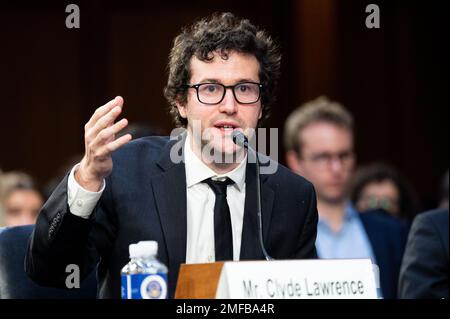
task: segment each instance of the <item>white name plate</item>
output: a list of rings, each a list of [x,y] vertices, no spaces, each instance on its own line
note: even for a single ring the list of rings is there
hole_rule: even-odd
[[[375,277],[370,259],[330,259],[328,260],[290,260],[268,261],[251,261],[229,262],[224,263],[221,274],[215,298],[222,299],[345,299],[376,299],[377,295]]]

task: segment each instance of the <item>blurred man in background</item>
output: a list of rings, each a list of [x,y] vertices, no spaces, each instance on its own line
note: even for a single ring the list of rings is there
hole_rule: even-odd
[[[346,192],[355,164],[353,121],[351,114],[340,104],[330,101],[325,97],[320,97],[301,106],[288,117],[285,127],[284,138],[287,164],[295,172],[305,177],[314,184],[317,194],[317,205],[319,216],[318,231],[316,243],[317,254],[321,258],[369,258],[380,268],[380,281],[383,298],[395,298],[396,294],[399,269],[406,239],[406,231],[399,222],[387,216],[377,213],[370,213],[360,214],[351,203]]]

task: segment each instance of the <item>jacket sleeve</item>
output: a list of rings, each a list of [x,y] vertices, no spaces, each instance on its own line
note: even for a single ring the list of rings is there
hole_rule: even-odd
[[[430,214],[425,213],[417,216],[412,225],[402,263],[399,280],[398,293],[400,298],[448,298],[448,256],[443,245],[443,241],[437,228]]]
[[[108,217],[108,207],[105,200],[110,194],[110,190],[106,189],[90,218],[86,219],[72,214],[67,203],[67,192],[68,174],[58,186],[42,208],[36,223],[35,228],[30,238],[25,259],[25,271],[37,284],[62,288],[66,288],[66,279],[70,272],[68,266],[76,265],[79,269],[81,281],[91,272],[99,258],[98,247],[102,247],[103,251],[112,245],[111,238],[115,232],[114,222]]]

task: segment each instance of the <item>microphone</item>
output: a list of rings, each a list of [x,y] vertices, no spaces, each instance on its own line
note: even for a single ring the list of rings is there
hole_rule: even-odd
[[[259,235],[259,240],[262,251],[267,261],[274,260],[267,252],[264,245],[263,236],[262,222],[261,197],[260,171],[259,159],[257,151],[252,149],[248,143],[248,139],[242,132],[238,131],[233,131],[232,136],[233,142],[237,145],[251,150],[255,152],[256,158],[256,179],[257,201],[257,207]]]
[[[248,140],[247,138],[242,132],[238,131],[233,131],[232,136],[233,142],[237,145],[243,147],[248,148]]]

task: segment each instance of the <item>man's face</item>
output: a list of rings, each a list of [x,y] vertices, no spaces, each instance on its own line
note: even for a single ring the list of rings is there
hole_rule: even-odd
[[[207,143],[210,149],[223,154],[232,154],[236,152],[236,147],[231,138],[233,130],[238,130],[248,134],[249,129],[255,129],[261,116],[261,104],[260,100],[252,104],[240,104],[236,100],[231,89],[227,89],[225,96],[219,104],[215,105],[208,105],[201,103],[198,99],[196,89],[190,88],[187,95],[187,101],[185,105],[178,104],[178,109],[182,117],[187,119],[188,123],[188,130],[192,133],[199,128],[194,129],[194,125],[199,125],[200,131],[202,135],[201,144],[202,149]],[[228,55],[228,59],[223,59],[218,53],[214,52],[214,58],[210,61],[201,61],[194,56],[192,57],[190,62],[191,74],[190,84],[211,83],[219,83],[226,86],[248,81],[259,83],[259,63],[254,56],[231,51]],[[199,144],[195,142],[195,136],[194,135],[194,144]],[[200,145],[194,145],[196,148]]]
[[[338,203],[345,200],[345,190],[354,166],[353,143],[353,137],[351,132],[347,129],[331,123],[323,122],[311,123],[303,129],[299,134],[301,149],[301,155],[298,159],[298,172],[309,180],[314,184],[319,200],[325,201],[331,203]]]
[[[43,200],[40,194],[34,190],[22,189],[12,191],[5,200],[5,213],[6,211],[5,221],[6,225],[11,227],[14,226],[26,225],[35,223],[40,209],[43,204]]]

